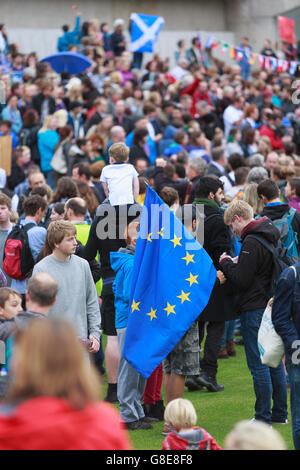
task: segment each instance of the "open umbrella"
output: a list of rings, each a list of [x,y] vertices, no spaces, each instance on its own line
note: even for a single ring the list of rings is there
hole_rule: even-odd
[[[78,74],[82,72],[91,66],[92,62],[88,58],[82,54],[71,52],[62,52],[50,55],[41,60],[41,62],[49,62],[53,70],[58,73],[67,73],[71,75]]]

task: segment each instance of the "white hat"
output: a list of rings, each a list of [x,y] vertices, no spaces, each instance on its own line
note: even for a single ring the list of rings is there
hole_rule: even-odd
[[[120,25],[124,26],[123,25],[125,24],[123,19],[119,18],[120,19],[116,19],[113,26],[115,27],[113,28],[115,28]]]

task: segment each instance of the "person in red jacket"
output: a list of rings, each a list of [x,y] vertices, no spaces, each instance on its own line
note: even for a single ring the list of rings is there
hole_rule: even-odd
[[[196,426],[197,416],[195,409],[190,400],[179,398],[169,402],[165,410],[165,420],[170,431],[163,442],[162,450],[223,450],[217,443],[215,439],[203,428]]]
[[[87,353],[84,349],[84,341],[78,339],[70,323],[49,318],[45,320],[32,320],[25,330],[15,332],[15,347],[12,362],[13,377],[0,411],[0,450],[131,450],[132,447],[126,431],[122,426],[117,411],[110,404],[99,401],[100,381],[92,365],[89,365]]]
[[[271,114],[267,114],[266,117],[266,124],[262,125],[260,129],[260,135],[263,136],[267,136],[270,140],[271,145],[274,151],[275,150],[284,150],[284,147],[281,138],[280,133],[276,131],[281,122],[281,117],[279,114],[273,113]]]
[[[207,82],[203,79],[199,77],[196,76],[193,81],[192,84],[183,89],[180,95],[180,96],[189,95],[191,96],[193,101],[190,110],[190,112],[193,118],[195,117],[197,111],[196,110],[196,103],[200,101],[205,101],[209,105],[211,105],[211,98],[208,91],[208,87]]]

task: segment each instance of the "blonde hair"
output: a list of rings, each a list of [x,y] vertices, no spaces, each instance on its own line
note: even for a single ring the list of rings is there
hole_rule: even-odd
[[[194,407],[191,401],[183,398],[175,399],[168,403],[165,410],[164,415],[165,422],[166,422],[177,430],[191,428],[196,425],[197,419],[197,415]]]
[[[286,450],[286,445],[280,434],[274,429],[265,423],[258,421],[241,421],[235,425],[231,432],[225,437],[225,450]]]
[[[257,190],[258,184],[253,182],[248,184],[244,187],[242,200],[248,203],[253,209],[254,214],[257,215],[261,213],[264,207],[264,203],[263,202],[258,196]]]
[[[14,372],[14,378],[8,389],[6,402],[15,403],[21,400],[44,396],[56,397],[67,400],[71,405],[78,409],[84,408],[88,403],[96,401],[98,398],[101,384],[92,364],[89,364],[85,356],[83,348],[71,324],[60,319],[33,319],[23,331],[17,331],[15,347],[12,360],[12,364]]]
[[[19,219],[19,215],[17,211],[12,210],[10,216],[10,222],[16,224],[18,223]]]
[[[120,142],[113,144],[109,149],[109,156],[115,160],[117,162],[124,162],[128,159],[129,155],[129,149],[124,143]]]
[[[48,130],[49,128],[50,123],[54,118],[57,122],[57,118],[53,115],[47,115],[44,120],[41,129],[40,128],[39,133],[42,133]]]
[[[46,241],[50,249],[54,250],[56,244],[61,243],[63,239],[67,236],[76,235],[76,228],[71,222],[64,220],[60,219],[50,223],[47,230],[47,236]]]
[[[230,203],[224,214],[224,221],[226,225],[228,225],[233,222],[232,221],[235,215],[239,216],[240,217],[245,220],[249,220],[253,218],[254,214],[253,209],[248,203],[242,200],[238,200]]]
[[[62,109],[61,109],[57,111],[52,115],[57,119],[57,127],[59,128],[63,127],[67,124],[68,118],[68,114],[66,110]]]

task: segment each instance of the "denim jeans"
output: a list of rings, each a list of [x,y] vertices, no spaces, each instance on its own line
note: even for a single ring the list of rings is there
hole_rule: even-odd
[[[261,363],[257,342],[258,332],[264,310],[260,309],[252,311],[244,312],[240,315],[241,325],[241,330],[244,342],[247,363],[253,379],[254,391],[256,396],[255,409],[255,419],[267,422],[269,424],[274,420],[285,420],[287,417],[287,395],[285,374],[284,367],[282,362],[277,368],[271,368]],[[273,406],[271,409],[271,402],[273,398]]]
[[[226,321],[225,324],[223,336],[222,341],[222,347],[226,347],[227,343],[227,341],[232,341],[234,338],[235,324],[235,320],[230,320],[232,321]]]
[[[300,364],[291,364],[290,362],[286,362],[286,366],[288,374],[290,387],[290,398],[291,408],[292,428],[293,438],[295,450],[300,450]]]

